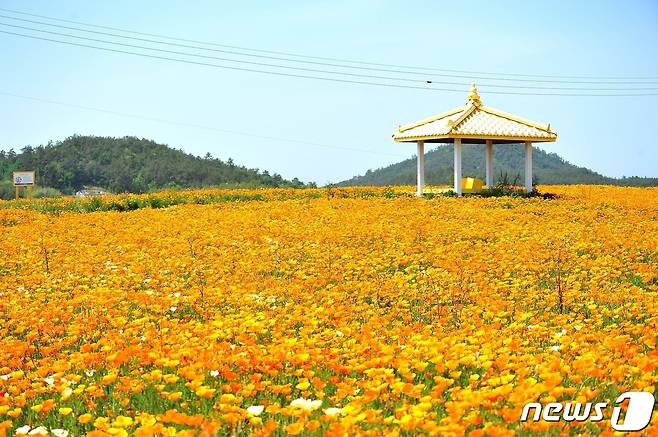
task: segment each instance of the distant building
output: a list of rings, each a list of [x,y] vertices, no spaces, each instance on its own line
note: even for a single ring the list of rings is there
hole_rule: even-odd
[[[82,190],[77,191],[75,195],[79,197],[98,196],[109,194],[107,191],[99,187],[83,186]]]

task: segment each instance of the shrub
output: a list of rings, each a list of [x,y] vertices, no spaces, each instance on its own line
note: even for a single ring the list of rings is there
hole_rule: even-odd
[[[62,197],[62,192],[55,188],[49,187],[36,187],[33,191],[33,197],[36,198]]]
[[[10,181],[0,181],[0,199],[7,200],[9,200],[14,199],[15,195],[15,189],[12,182]]]

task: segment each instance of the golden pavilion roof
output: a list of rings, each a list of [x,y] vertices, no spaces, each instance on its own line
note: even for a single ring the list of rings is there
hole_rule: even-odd
[[[554,142],[557,138],[557,133],[551,130],[550,125],[544,125],[491,108],[482,104],[475,85],[473,85],[465,105],[417,122],[400,126],[397,132],[393,134],[393,139],[398,142],[413,142],[421,140],[428,142],[451,142],[456,138],[461,138],[463,143],[480,143],[484,140],[491,140],[495,143],[536,142]]]

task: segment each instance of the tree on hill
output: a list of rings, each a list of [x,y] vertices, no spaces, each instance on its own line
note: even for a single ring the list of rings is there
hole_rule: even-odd
[[[569,163],[555,153],[548,153],[536,147],[533,151],[533,174],[538,184],[607,184],[641,186],[658,186],[658,178],[631,177],[618,179],[605,176],[583,167],[579,167]],[[411,158],[377,170],[368,170],[363,176],[358,176],[338,184],[343,186],[356,185],[412,185],[416,183],[416,157]],[[451,185],[453,181],[453,157],[454,147],[450,145],[443,145],[425,154],[425,180],[428,185]],[[510,180],[517,178],[523,181],[524,157],[524,145],[520,144],[494,146],[494,175],[496,179],[505,174]],[[464,144],[462,154],[463,175],[484,179],[485,171],[485,145],[476,145]]]
[[[38,185],[52,187],[70,194],[86,186],[99,186],[114,192],[130,192],[139,193],[164,188],[189,187],[202,187],[224,185],[280,187],[302,187],[306,185],[297,179],[286,180],[280,175],[236,165],[231,159],[225,162],[208,154],[204,157],[198,157],[150,140],[133,137],[118,138],[75,135],[57,143],[49,142],[46,146],[25,147],[17,155],[13,150],[0,152],[0,181],[10,181],[12,171],[19,169],[36,170]]]

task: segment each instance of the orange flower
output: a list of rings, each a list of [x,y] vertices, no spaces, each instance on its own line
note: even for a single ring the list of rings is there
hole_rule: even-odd
[[[653,390],[655,385],[658,270],[654,235],[658,234],[658,189],[582,186],[552,186],[556,199],[474,197],[418,199],[406,194],[411,188],[368,187],[297,190],[278,189],[236,190],[207,189],[77,200],[67,198],[35,201],[28,209],[0,203],[0,319],[0,420],[11,419],[16,428],[24,415],[39,418],[52,411],[66,413],[69,435],[177,435],[319,433],[333,436],[406,433],[422,435],[504,435],[527,433],[583,433],[574,423],[518,422],[525,403],[598,401],[613,385],[622,390]],[[130,212],[111,211],[51,213],[110,205]],[[598,423],[589,432],[605,434],[607,423]],[[167,208],[141,208],[144,204],[162,206],[172,201],[178,205]]]
[[[290,424],[289,424],[284,427],[285,432],[290,435],[299,435],[304,429],[304,423],[302,422],[295,422]]]

